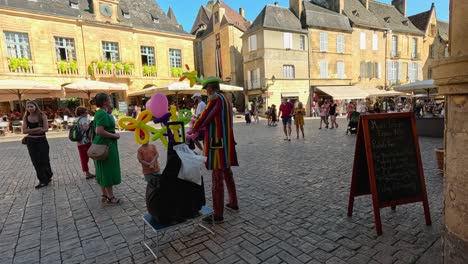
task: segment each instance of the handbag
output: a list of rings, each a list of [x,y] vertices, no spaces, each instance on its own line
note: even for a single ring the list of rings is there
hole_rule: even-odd
[[[109,145],[94,144],[94,142],[87,151],[88,157],[94,160],[105,160],[108,158],[109,152]]]

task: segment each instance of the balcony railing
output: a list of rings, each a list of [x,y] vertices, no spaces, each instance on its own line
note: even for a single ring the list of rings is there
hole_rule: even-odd
[[[411,59],[414,60],[420,60],[421,58],[421,54],[419,53],[413,53],[412,51],[411,55]]]
[[[399,51],[391,51],[390,56],[393,58],[400,58],[401,56],[401,52]]]
[[[155,65],[143,65],[142,75],[145,77],[157,77],[157,69]]]
[[[25,58],[8,58],[8,64],[9,72],[16,73],[25,73],[29,74],[34,73],[34,69],[32,60]]]
[[[110,77],[129,77],[134,75],[134,65],[130,63],[114,62],[108,62],[101,61],[97,62],[92,62],[88,67],[89,74],[93,76]]]
[[[57,63],[57,70],[58,74],[63,75],[78,75],[79,73],[77,63],[76,61],[60,61],[58,62]]]

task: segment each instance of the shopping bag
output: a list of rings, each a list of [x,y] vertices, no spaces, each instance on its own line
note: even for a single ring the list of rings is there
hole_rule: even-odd
[[[206,161],[206,157],[197,155],[185,144],[181,144],[174,146],[174,149],[181,160],[182,164],[178,176],[179,179],[185,180],[201,185],[201,168]]]

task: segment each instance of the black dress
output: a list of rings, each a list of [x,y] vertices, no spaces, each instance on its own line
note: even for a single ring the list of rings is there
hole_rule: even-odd
[[[41,184],[48,184],[53,175],[53,173],[50,165],[49,152],[50,149],[45,133],[40,134],[34,134],[35,137],[26,137],[26,143],[27,147],[31,160],[36,171],[37,177]],[[29,122],[26,117],[27,127],[30,129],[32,129],[40,127],[39,122]]]

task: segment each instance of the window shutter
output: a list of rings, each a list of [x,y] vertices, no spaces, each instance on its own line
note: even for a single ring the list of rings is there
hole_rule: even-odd
[[[256,35],[253,35],[253,50],[257,50],[257,40]]]
[[[283,33],[284,44],[284,48],[287,49],[292,49],[292,33]]]
[[[412,63],[410,62],[408,62],[408,79],[411,81],[409,82],[414,81],[413,74],[412,74],[413,72],[412,67]]]
[[[247,83],[248,89],[252,89],[252,71],[248,70],[250,71],[247,71],[248,75],[247,73],[247,77],[248,85]]]
[[[398,80],[400,80],[401,81],[403,77],[402,74],[403,64],[402,66],[402,61],[398,61],[398,70],[397,68]]]
[[[320,51],[326,51],[324,52],[328,51],[328,33],[326,32],[321,32],[320,35]]]
[[[381,69],[381,64],[380,61],[377,65],[377,78],[381,79],[382,78]]]
[[[374,63],[370,62],[365,63],[367,64],[366,66],[367,74],[367,78],[373,78],[373,64]]]
[[[378,50],[378,36],[375,32],[373,35],[372,45],[372,49],[374,50]]]
[[[418,65],[418,78],[416,79],[421,80],[423,79],[422,72],[422,66],[420,62]]]
[[[360,48],[361,50],[365,50],[366,48],[366,34],[365,32],[361,32],[360,35]]]
[[[337,35],[337,53],[344,53],[344,35]]]
[[[328,78],[328,62],[326,61],[321,61],[320,64],[320,76],[323,80],[324,79]]]
[[[387,71],[388,79],[390,80],[394,80],[394,77],[392,73],[393,73],[392,68],[392,63],[393,62],[389,61],[387,63]]]
[[[260,68],[257,68],[255,71],[256,78],[255,83],[256,81],[256,85],[255,88],[260,88]]]

